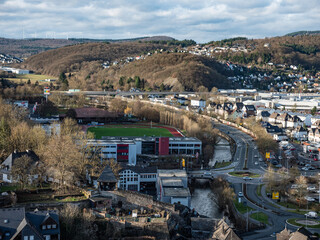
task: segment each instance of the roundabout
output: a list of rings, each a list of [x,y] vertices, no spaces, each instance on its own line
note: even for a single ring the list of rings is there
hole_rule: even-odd
[[[287,222],[289,224],[297,227],[301,227],[314,228],[320,228],[320,221],[313,219],[292,218],[290,219],[288,219]]]

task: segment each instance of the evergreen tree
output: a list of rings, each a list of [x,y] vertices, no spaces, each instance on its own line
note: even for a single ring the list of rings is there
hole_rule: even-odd
[[[139,76],[136,76],[134,77],[135,83],[136,88],[140,88],[141,86],[141,81]]]

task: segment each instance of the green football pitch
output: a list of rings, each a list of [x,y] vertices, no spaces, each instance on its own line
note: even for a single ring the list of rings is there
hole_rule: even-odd
[[[88,132],[90,132],[94,133],[95,137],[95,138],[99,139],[103,136],[116,136],[123,137],[127,136],[136,137],[153,136],[160,137],[171,137],[173,136],[170,132],[169,130],[162,128],[147,128],[123,127],[92,127],[88,128]]]

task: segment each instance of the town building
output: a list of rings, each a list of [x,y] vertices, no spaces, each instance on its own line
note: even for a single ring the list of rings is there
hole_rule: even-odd
[[[151,195],[155,195],[156,190],[157,172],[157,168],[155,167],[133,166],[125,166],[119,171],[119,175],[118,188],[123,190],[127,190],[136,191]]]
[[[173,155],[190,155],[197,156],[202,153],[202,143],[199,139],[191,137],[104,137],[104,140],[88,140],[88,145],[98,148],[100,152],[101,159],[114,159],[118,162],[128,163],[130,165],[136,165],[137,159],[137,155],[156,155],[160,156]]]
[[[158,169],[157,188],[157,196],[158,200],[164,202],[173,204],[175,203],[179,203],[188,207],[190,207],[191,201],[191,195],[188,186],[188,178],[187,174],[185,170],[179,170],[175,169],[171,170],[162,170]]]

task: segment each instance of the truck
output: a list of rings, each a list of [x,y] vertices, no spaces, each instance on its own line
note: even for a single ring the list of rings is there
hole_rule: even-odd
[[[318,217],[317,213],[313,211],[310,211],[304,215],[307,217],[312,218],[317,218]]]

